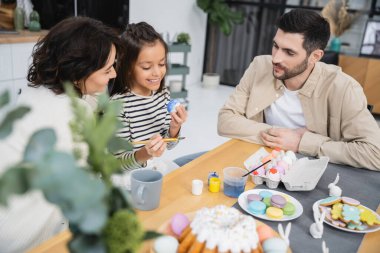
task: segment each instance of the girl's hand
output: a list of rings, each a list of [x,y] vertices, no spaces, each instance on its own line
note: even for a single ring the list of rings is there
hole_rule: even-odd
[[[152,157],[159,157],[163,154],[166,149],[167,145],[163,140],[162,136],[159,134],[155,134],[150,138],[150,142],[144,146],[145,149],[148,155]]]
[[[171,114],[170,131],[170,136],[172,137],[176,137],[178,134],[182,124],[187,120],[187,112],[183,105],[178,105],[177,107],[176,105],[176,110],[177,111],[169,113]]]

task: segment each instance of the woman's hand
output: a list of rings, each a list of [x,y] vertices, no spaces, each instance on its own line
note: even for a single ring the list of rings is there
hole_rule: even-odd
[[[177,136],[182,125],[187,119],[187,112],[183,105],[177,105],[175,111],[170,113],[171,115],[171,119],[169,131],[170,135],[170,137],[175,137]]]

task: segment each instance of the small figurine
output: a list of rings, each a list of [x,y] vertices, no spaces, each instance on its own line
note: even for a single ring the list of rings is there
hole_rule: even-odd
[[[322,238],[323,232],[323,222],[325,218],[326,212],[326,210],[323,210],[323,211],[319,218],[318,211],[313,210],[314,217],[315,223],[311,224],[310,229],[310,234],[311,234],[313,238]]]
[[[334,182],[329,184],[328,186],[329,190],[329,196],[333,196],[340,197],[342,195],[342,191],[340,187],[336,186],[337,182],[338,184],[339,178],[339,173],[338,173],[336,178]]]
[[[289,238],[291,227],[291,222],[289,222],[286,227],[285,232],[285,234],[281,223],[278,224],[278,230],[281,238],[284,240],[288,247],[289,247]]]
[[[328,249],[324,240],[322,243],[322,253],[329,253],[329,247]]]

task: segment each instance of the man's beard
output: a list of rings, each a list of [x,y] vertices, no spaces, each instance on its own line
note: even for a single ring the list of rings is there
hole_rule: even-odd
[[[298,65],[292,69],[290,70],[284,67],[280,64],[273,64],[273,65],[281,68],[284,72],[282,75],[278,76],[275,75],[274,68],[273,71],[273,76],[278,79],[281,80],[286,80],[294,77],[302,73],[307,69],[308,65],[308,60],[306,57],[305,60]]]

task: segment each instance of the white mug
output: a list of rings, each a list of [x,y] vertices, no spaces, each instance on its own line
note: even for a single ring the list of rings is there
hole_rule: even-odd
[[[203,190],[203,181],[198,179],[194,179],[193,181],[192,179],[192,194],[195,195],[201,195]]]

